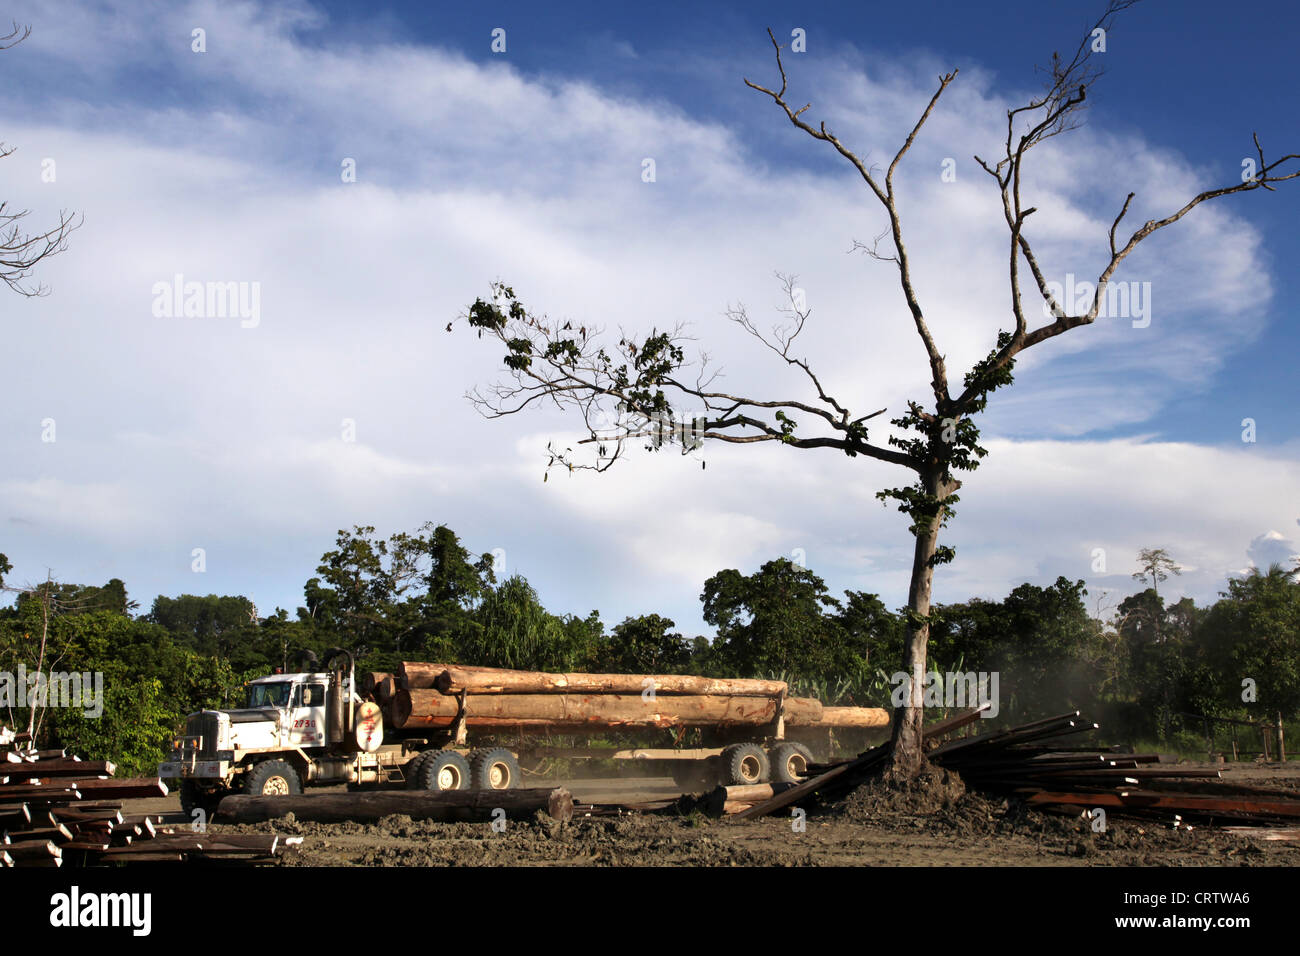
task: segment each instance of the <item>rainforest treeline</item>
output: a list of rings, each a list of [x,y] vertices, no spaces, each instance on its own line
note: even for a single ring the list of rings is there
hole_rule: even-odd
[[[779,557],[750,574],[723,569],[702,583],[703,618],[717,633],[712,639],[681,634],[672,620],[653,612],[608,623],[595,609],[585,616],[550,613],[522,575],[498,577],[491,554],[472,554],[449,527],[428,525],[383,539],[369,526],[342,531],[305,585],[303,606],[262,616],[247,597],[236,595],[157,596],[147,609],[132,600],[119,578],[100,586],[51,581],[23,587],[7,582],[16,599],[0,611],[0,671],[103,673],[103,716],[88,716],[76,708],[28,708],[0,696],[0,723],[35,731],[43,746],[65,746],[87,757],[113,759],[128,772],[150,772],[185,715],[202,708],[239,706],[245,679],[294,669],[333,646],[353,650],[360,670],[390,670],[403,658],[544,670],[782,677],[798,692],[834,703],[886,706],[903,656],[904,617],[871,593],[850,591],[836,598],[813,570]],[[1186,598],[1166,605],[1159,562],[1148,563],[1145,587],[1102,615],[1089,609],[1085,582],[1059,578],[1047,587],[1024,583],[1000,600],[978,599],[936,607],[930,647],[931,666],[938,672],[999,672],[1000,717],[1018,721],[1078,708],[1096,716],[1110,743],[1149,742],[1191,752],[1207,750],[1200,714],[1256,721],[1300,714],[1300,589],[1295,570],[1276,566],[1229,579],[1218,601],[1203,607]],[[12,566],[0,554],[0,587]]]

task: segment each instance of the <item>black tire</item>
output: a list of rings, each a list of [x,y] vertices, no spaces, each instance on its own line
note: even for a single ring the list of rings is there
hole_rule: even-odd
[[[181,783],[180,793],[181,805],[187,820],[191,824],[195,822],[194,813],[196,809],[203,811],[209,820],[214,815],[221,800],[228,792],[222,787],[207,789],[199,787],[195,782],[186,780]]]
[[[728,746],[723,751],[721,756],[723,769],[724,783],[728,785],[748,785],[767,782],[770,776],[771,766],[768,756],[761,746],[753,743],[742,743]]]
[[[469,789],[471,774],[470,765],[462,755],[453,751],[439,751],[426,754],[419,766],[416,789],[437,791]]]
[[[806,775],[808,765],[813,762],[812,752],[805,745],[795,742],[784,742],[774,747],[770,754],[772,782],[781,783],[797,783],[802,781]]]
[[[242,789],[245,794],[257,796],[297,795],[302,793],[301,779],[294,767],[284,760],[272,759],[257,764],[245,776]]]
[[[434,755],[437,751],[425,751],[408,760],[403,767],[403,776],[406,788],[413,790],[420,788],[420,771],[426,759]]]
[[[504,790],[513,789],[519,786],[521,775],[519,764],[514,754],[504,747],[473,751],[470,761],[472,788],[476,790]]]

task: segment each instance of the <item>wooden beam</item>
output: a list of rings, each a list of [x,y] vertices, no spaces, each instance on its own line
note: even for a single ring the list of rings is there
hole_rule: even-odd
[[[574,799],[566,788],[491,791],[383,791],[267,797],[240,795],[227,796],[220,803],[216,820],[225,823],[257,823],[280,818],[292,813],[297,820],[317,822],[374,822],[394,814],[407,815],[417,820],[467,821],[489,821],[498,817],[495,811],[503,809],[507,818],[528,819],[540,809],[558,821],[571,819]]]

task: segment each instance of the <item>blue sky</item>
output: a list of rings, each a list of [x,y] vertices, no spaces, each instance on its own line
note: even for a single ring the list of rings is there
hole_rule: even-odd
[[[787,57],[792,95],[875,161],[890,157],[944,70],[961,68],[899,176],[923,300],[955,370],[984,353],[1005,316],[1004,236],[992,183],[969,157],[994,146],[1005,109],[1038,88],[1033,66],[1074,45],[1101,8],[1095,3],[727,5],[496,4],[488,12],[423,4],[54,3],[0,10],[34,29],[31,39],[0,57],[9,96],[0,108],[0,140],[19,149],[0,163],[0,194],[44,222],[63,206],[85,212],[86,224],[40,276],[52,292],[39,300],[2,299],[6,371],[0,395],[0,548],[16,565],[15,581],[125,579],[135,599],[186,592],[248,593],[263,611],[299,604],[302,584],[340,527],[370,523],[386,534],[432,520],[452,525],[474,550],[500,549],[557,612],[668,613],[688,633],[705,632],[697,597],[706,574],[798,552],[831,584],[904,600],[909,549],[903,520],[872,497],[901,478],[886,467],[790,450],[709,449],[708,466],[640,455],[606,475],[541,482],[547,439],[573,437],[573,423],[549,413],[484,423],[463,398],[466,389],[497,379],[496,353],[442,327],[498,277],[509,279],[533,307],[617,329],[684,321],[736,385],[789,388],[793,384],[721,316],[739,301],[765,326],[778,300],[773,271],[798,273],[814,309],[809,358],[853,401],[874,409],[922,393],[925,367],[885,266],[844,252],[881,231],[881,216],[843,161],[795,130],[740,77],[768,83],[775,72],[765,31],[807,30],[808,52]],[[937,600],[1000,596],[1023,580],[1048,583],[1059,573],[1122,596],[1138,546],[1165,546],[1188,567],[1172,590],[1211,600],[1227,575],[1296,553],[1300,444],[1295,408],[1300,182],[1207,205],[1143,246],[1117,278],[1152,287],[1151,327],[1102,322],[1036,349],[984,421],[989,463],[968,481],[952,535],[959,559],[936,578]],[[1108,40],[1086,127],[1045,147],[1034,175],[1040,248],[1053,275],[1095,276],[1106,227],[1129,189],[1139,192],[1131,222],[1166,213],[1199,190],[1236,181],[1256,131],[1269,155],[1300,148],[1291,66],[1297,14],[1280,2],[1228,19],[1216,5],[1148,1],[1121,15]],[[256,328],[228,319],[165,319],[151,313],[151,287],[181,272],[191,279],[259,283],[263,311]],[[934,171],[952,155],[959,181],[944,192]],[[340,181],[342,158],[356,159],[358,182]],[[657,159],[657,182],[640,181],[645,156]],[[206,29],[207,52],[191,52],[192,28]],[[491,30],[506,29],[506,53],[491,53]],[[1256,420],[1257,442],[1241,442],[1242,418]],[[44,158],[57,159],[57,181],[40,180]],[[40,440],[45,419],[57,422],[57,442]],[[202,577],[191,568],[195,547],[207,555]]]

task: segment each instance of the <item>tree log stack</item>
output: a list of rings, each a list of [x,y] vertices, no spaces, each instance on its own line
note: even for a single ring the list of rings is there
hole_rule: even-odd
[[[114,777],[116,768],[110,761],[83,761],[60,750],[39,751],[19,745],[28,739],[0,726],[0,867],[60,867],[66,865],[97,865],[109,862],[176,862],[193,858],[235,859],[254,862],[274,858],[280,846],[275,834],[219,834],[193,831],[189,826],[173,829],[163,828],[161,815],[123,815],[121,799],[167,796],[168,787],[158,778],[123,779]]]
[[[464,702],[466,727],[485,729],[533,729],[567,733],[599,732],[610,728],[757,727],[774,724],[779,716],[788,727],[865,728],[888,726],[888,712],[877,708],[827,707],[815,699],[789,697],[786,682],[754,679],[723,679],[686,675],[656,675],[552,673],[404,661],[398,668],[395,691],[386,698],[380,682],[372,695],[384,706],[386,723],[396,729],[449,729],[455,725]]]

